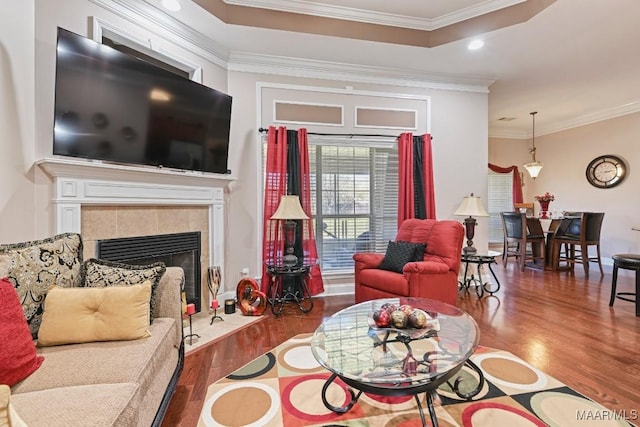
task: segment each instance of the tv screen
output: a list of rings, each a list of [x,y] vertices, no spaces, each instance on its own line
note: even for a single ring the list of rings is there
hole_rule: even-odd
[[[58,27],[56,71],[53,154],[122,163],[146,165],[215,173],[227,173],[227,165],[232,97],[192,81],[132,56]]]

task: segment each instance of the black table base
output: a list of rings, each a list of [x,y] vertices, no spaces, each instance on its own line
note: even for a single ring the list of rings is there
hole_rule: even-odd
[[[291,302],[295,303],[304,314],[312,311],[314,304],[307,283],[307,279],[310,272],[310,267],[306,266],[298,267],[282,267],[268,266],[267,270],[271,277],[271,280],[268,292],[268,301],[271,306],[272,312],[277,316],[283,311],[285,303]]]
[[[460,289],[465,289],[467,292],[473,283],[477,296],[481,298],[485,292],[491,296],[500,290],[501,285],[492,267],[493,264],[496,263],[494,256],[486,255],[472,255],[464,254],[462,257],[462,262],[465,266],[463,280],[459,281]],[[485,265],[487,266],[495,282],[495,285],[488,281],[483,280],[481,272]],[[469,264],[476,264],[478,277],[476,278],[472,272],[469,276]]]
[[[387,384],[386,386],[358,381],[340,376],[334,373],[328,378],[322,389],[322,400],[325,407],[335,413],[341,414],[349,411],[358,400],[363,392],[385,396],[406,396],[413,395],[416,401],[423,427],[427,427],[424,411],[419,399],[420,392],[425,394],[430,420],[433,427],[438,427],[438,421],[435,413],[434,402],[437,398],[437,388],[446,381],[455,394],[461,398],[469,401],[479,393],[483,387],[485,382],[483,373],[480,368],[468,359],[464,364],[478,374],[478,385],[468,393],[463,393],[459,387],[463,379],[460,375],[453,382],[449,381],[461,370],[462,365],[430,381],[408,386],[397,387]],[[350,401],[344,406],[337,407],[329,403],[326,396],[328,388],[338,378],[351,387],[345,390],[351,395]],[[405,380],[410,382],[410,377]]]

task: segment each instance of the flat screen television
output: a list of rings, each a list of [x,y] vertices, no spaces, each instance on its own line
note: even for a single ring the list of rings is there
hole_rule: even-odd
[[[114,162],[216,173],[229,173],[227,168],[232,97],[151,64],[134,56],[122,53],[110,47],[58,27],[56,62],[53,154]]]

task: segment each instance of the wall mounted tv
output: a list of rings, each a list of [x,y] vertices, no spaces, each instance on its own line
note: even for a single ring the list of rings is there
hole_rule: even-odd
[[[58,27],[56,65],[53,154],[122,163],[144,165],[216,173],[228,173],[227,166],[232,97],[192,81],[132,56]]]

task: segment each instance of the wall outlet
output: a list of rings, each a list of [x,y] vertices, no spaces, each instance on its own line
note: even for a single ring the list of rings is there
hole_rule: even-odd
[[[246,268],[246,267],[242,269],[241,273],[241,277],[248,277],[249,275],[249,268]]]

